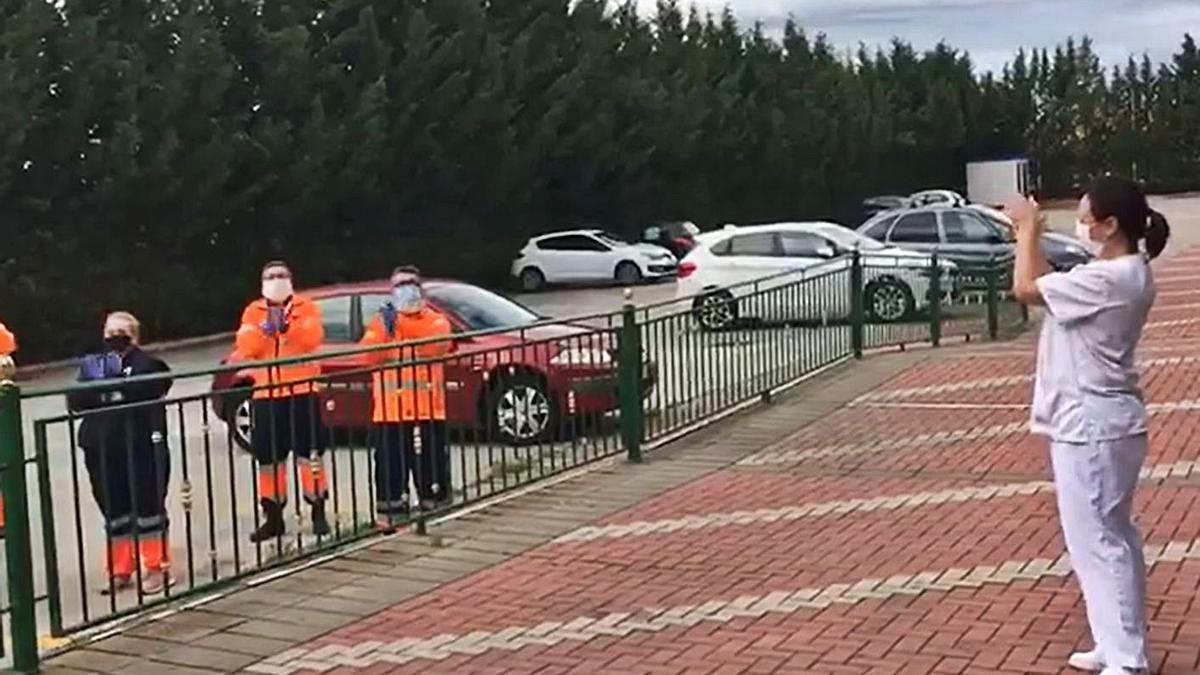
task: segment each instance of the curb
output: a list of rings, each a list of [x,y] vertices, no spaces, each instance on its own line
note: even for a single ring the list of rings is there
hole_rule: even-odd
[[[231,341],[235,334],[231,332],[153,343],[141,347],[143,351],[153,354],[161,354],[186,349],[211,345]],[[78,362],[78,358],[73,358],[22,366],[17,369],[15,379],[19,381],[35,378],[52,371],[75,367]]]

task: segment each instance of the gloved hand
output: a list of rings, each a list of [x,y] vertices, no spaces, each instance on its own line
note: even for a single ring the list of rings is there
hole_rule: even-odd
[[[268,308],[271,313],[271,320],[279,334],[287,334],[289,325],[287,318],[287,312],[285,307],[280,306]]]
[[[107,352],[103,355],[104,369],[104,377],[107,378],[119,377],[123,375],[123,362],[121,356],[114,352]]]
[[[259,326],[268,337],[274,337],[286,333],[288,328],[286,318],[286,314],[283,307],[272,306],[268,308],[267,319]]]
[[[379,312],[384,326],[389,336],[394,336],[395,332],[398,315],[397,310],[393,304],[388,302],[381,307]]]
[[[101,380],[105,378],[105,359],[103,354],[90,354],[82,358],[80,365],[80,374],[79,379],[85,382]]]
[[[84,357],[81,363],[80,372],[80,380],[85,381],[95,381],[122,376],[123,366],[120,355],[110,352],[99,354],[92,354]]]

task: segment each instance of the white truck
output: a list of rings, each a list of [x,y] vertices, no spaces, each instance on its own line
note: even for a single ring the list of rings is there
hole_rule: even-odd
[[[1022,158],[973,162],[968,163],[966,169],[968,200],[973,203],[996,207],[1003,205],[1014,194],[1027,195],[1033,192],[1036,186],[1032,174],[1030,160]]]

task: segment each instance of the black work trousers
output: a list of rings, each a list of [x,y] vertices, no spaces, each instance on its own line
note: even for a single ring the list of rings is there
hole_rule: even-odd
[[[84,447],[84,458],[94,498],[104,518],[109,535],[114,538],[132,536],[135,532],[140,536],[161,533],[169,527],[165,502],[170,475],[170,454],[165,444],[148,441],[127,444],[116,442]]]
[[[401,517],[408,512],[410,477],[416,488],[417,496],[422,504],[442,503],[451,496],[451,470],[447,439],[446,423],[442,420],[421,420],[401,423],[377,423],[373,427],[376,500],[376,513],[382,517]]]

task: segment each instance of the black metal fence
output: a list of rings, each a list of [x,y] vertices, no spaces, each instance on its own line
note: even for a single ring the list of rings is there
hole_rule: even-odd
[[[0,386],[0,468],[7,520],[7,591],[5,653],[17,671],[36,667],[39,652],[92,628],[325,552],[378,532],[410,527],[422,533],[429,519],[621,452],[639,462],[644,445],[661,443],[788,387],[831,364],[883,347],[939,342],[953,335],[998,337],[1003,327],[1024,321],[1024,312],[1003,294],[1007,263],[970,271],[984,287],[963,288],[963,270],[949,264],[853,255],[805,269],[653,305],[627,305],[621,312],[547,321],[486,332],[266,362],[227,365],[203,371],[116,379],[24,393],[11,383]],[[256,370],[261,386],[246,384]]]

